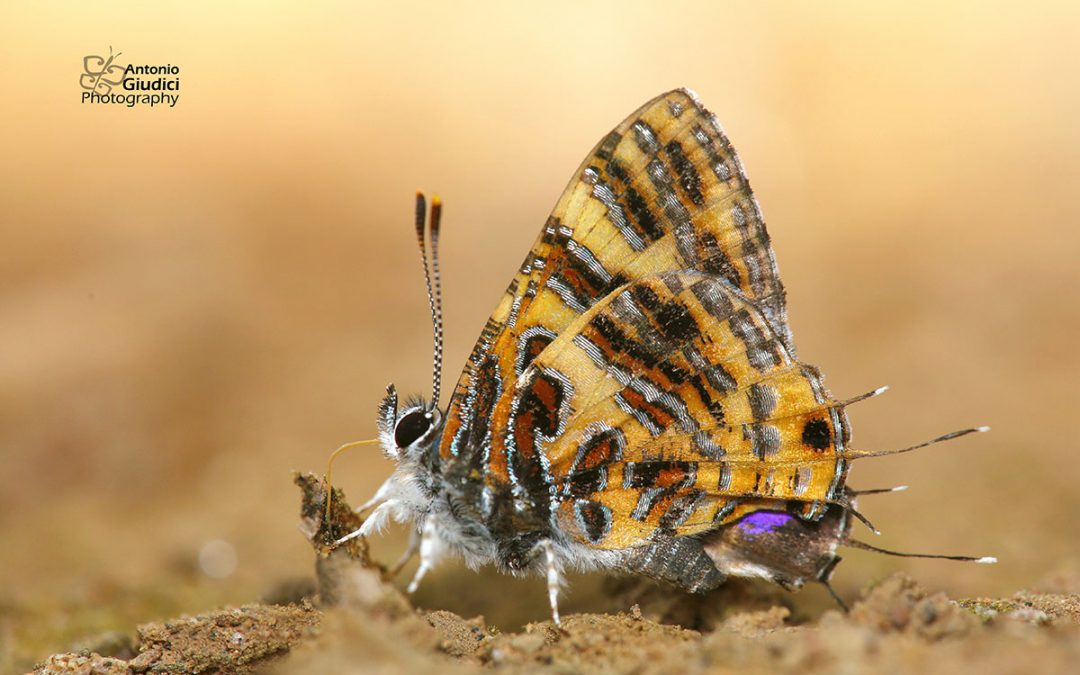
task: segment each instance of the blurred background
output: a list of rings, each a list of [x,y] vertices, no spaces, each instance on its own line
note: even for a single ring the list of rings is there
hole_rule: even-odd
[[[410,221],[414,189],[436,191],[446,200],[443,252],[449,390],[486,318],[579,161],[602,135],[645,100],[675,86],[691,86],[718,116],[741,155],[762,205],[789,295],[790,317],[802,359],[821,367],[839,398],[891,384],[890,394],[851,410],[857,447],[893,449],[969,425],[989,424],[994,431],[909,455],[858,463],[849,482],[857,488],[910,484],[907,494],[865,498],[861,508],[885,532],[875,543],[905,550],[998,555],[995,567],[889,558],[852,551],[834,579],[842,595],[899,568],[954,596],[1008,594],[1077,559],[1080,445],[1074,430],[1080,325],[1080,125],[1080,10],[1075,3],[608,3],[427,3],[265,2],[8,2],[0,5],[0,71],[6,90],[0,145],[0,666],[66,646],[86,632],[256,599],[284,580],[311,574],[311,550],[298,531],[298,496],[290,471],[323,471],[328,453],[342,442],[374,436],[374,409],[387,383],[425,394],[429,388],[430,327]],[[449,563],[428,578],[418,604],[486,615],[497,625],[547,617],[542,582],[503,580]],[[123,63],[177,64],[183,88],[176,108],[82,105],[78,81],[84,55],[106,53],[111,44]],[[392,469],[374,448],[344,455],[335,474],[354,503],[362,502]],[[405,541],[400,528],[373,544],[380,559],[394,560]],[[569,607],[587,609],[592,579],[581,579]]]

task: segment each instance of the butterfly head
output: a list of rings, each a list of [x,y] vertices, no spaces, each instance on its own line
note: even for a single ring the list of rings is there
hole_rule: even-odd
[[[381,444],[386,455],[400,463],[419,464],[428,450],[432,449],[442,427],[442,413],[435,405],[419,399],[410,399],[400,408],[395,386],[389,385],[385,396],[380,404],[377,422]]]

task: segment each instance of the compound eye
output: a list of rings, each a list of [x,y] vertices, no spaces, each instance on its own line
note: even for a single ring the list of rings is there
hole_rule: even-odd
[[[396,445],[403,449],[408,447],[422,437],[430,428],[432,420],[424,410],[415,410],[404,415],[396,423],[394,435]]]

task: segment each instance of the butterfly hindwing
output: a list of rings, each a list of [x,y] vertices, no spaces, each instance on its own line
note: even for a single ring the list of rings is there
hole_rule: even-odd
[[[674,272],[641,279],[618,289],[586,312],[534,360],[507,401],[518,400],[538,382],[568,382],[560,394],[570,412],[561,422],[562,431],[537,450],[553,491],[560,528],[597,547],[617,549],[637,545],[657,532],[681,535],[712,529],[764,504],[775,508],[787,501],[803,503],[807,514],[833,498],[846,466],[838,455],[846,440],[847,426],[843,413],[822,386],[816,370],[794,360],[756,307],[723,279],[695,272]],[[510,409],[495,416],[509,439],[528,438],[521,428],[535,423]],[[520,443],[508,445],[509,457],[519,457]]]

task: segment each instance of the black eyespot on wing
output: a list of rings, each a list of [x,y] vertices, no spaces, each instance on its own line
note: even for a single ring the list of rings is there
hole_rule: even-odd
[[[805,425],[802,437],[803,443],[818,451],[823,451],[829,447],[832,441],[830,425],[824,419],[812,419]]]
[[[421,410],[416,410],[406,414],[399,419],[395,427],[394,436],[397,447],[402,448],[406,448],[420,438],[427,432],[431,425],[431,420],[425,412]]]

